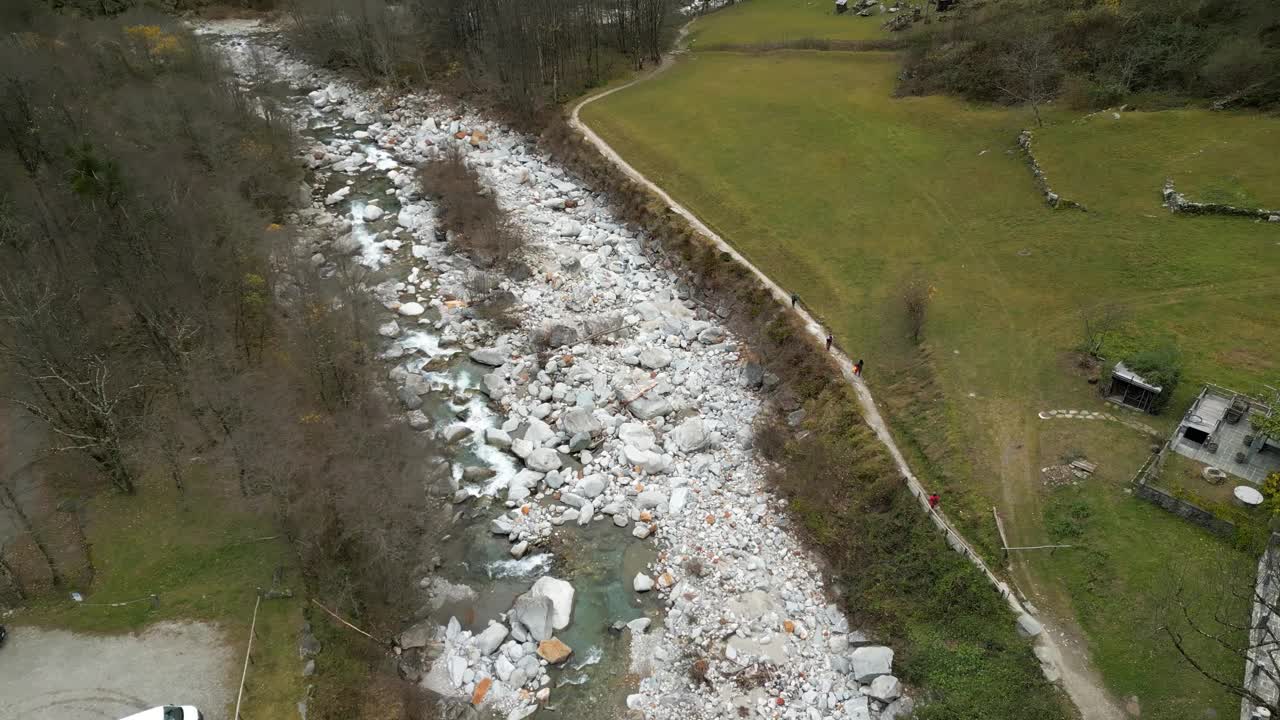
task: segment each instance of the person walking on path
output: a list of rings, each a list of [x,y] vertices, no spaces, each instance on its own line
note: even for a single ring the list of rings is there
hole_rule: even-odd
[[[940,497],[937,493],[933,493],[928,496],[928,501],[930,509],[936,509],[940,502]]]
[[[854,375],[857,377],[861,377],[863,368],[864,360],[860,359],[854,364]]]
[[[825,347],[828,352],[830,352],[832,348],[833,341],[833,337],[831,334],[827,334],[825,341]]]
[[[793,292],[790,297],[791,303],[791,307],[794,308],[796,307],[799,299],[798,294]]]

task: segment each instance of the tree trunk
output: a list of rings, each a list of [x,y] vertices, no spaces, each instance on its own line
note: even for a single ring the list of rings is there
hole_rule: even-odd
[[[47,566],[53,586],[60,588],[64,583],[62,575],[58,570],[50,552],[28,517],[21,507],[10,486],[6,484],[0,486],[6,501],[5,505],[10,508],[24,530],[31,538],[38,551],[41,555]]]
[[[113,486],[119,491],[132,496],[136,491],[134,475],[127,467],[120,448],[113,442],[103,449],[94,451],[90,455],[105,473],[106,472]]]

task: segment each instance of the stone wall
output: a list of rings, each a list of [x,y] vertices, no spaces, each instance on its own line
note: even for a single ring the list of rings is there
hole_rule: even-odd
[[[1212,513],[1194,504],[1176,497],[1144,482],[1134,486],[1134,496],[1152,503],[1167,511],[1217,534],[1230,537],[1235,534],[1236,529],[1233,524],[1217,517]]]
[[[1200,214],[1211,214],[1246,217],[1252,217],[1274,222],[1280,223],[1280,210],[1259,208],[1242,208],[1224,204],[1195,202],[1187,199],[1185,195],[1176,191],[1172,179],[1167,179],[1162,191],[1163,204],[1175,213]]]
[[[1032,134],[1030,130],[1023,130],[1018,137],[1018,143],[1026,158],[1038,188],[1043,195],[1048,205],[1054,208],[1067,208],[1088,211],[1083,205],[1077,202],[1063,198],[1050,187],[1046,175],[1034,155],[1032,149]]]
[[[1211,512],[1193,503],[1179,498],[1150,484],[1151,479],[1158,477],[1168,453],[1173,451],[1167,443],[1145,463],[1135,476],[1132,482],[1134,496],[1156,505],[1169,512],[1217,534],[1227,537],[1233,536],[1236,531],[1235,525],[1216,516]]]
[[[1274,705],[1280,694],[1280,689],[1269,674],[1273,676],[1280,668],[1280,653],[1275,650],[1271,643],[1272,638],[1280,636],[1280,616],[1275,611],[1280,593],[1280,548],[1277,544],[1280,536],[1273,534],[1267,549],[1258,562],[1255,595],[1251,616],[1249,646],[1243,682],[1245,688]],[[1255,705],[1247,699],[1241,699],[1241,720],[1252,720]]]

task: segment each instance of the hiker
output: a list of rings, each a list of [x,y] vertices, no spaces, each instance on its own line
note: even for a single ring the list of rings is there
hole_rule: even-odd
[[[836,14],[842,14],[847,11],[847,0],[836,0],[835,6],[835,10]]]
[[[934,493],[928,496],[928,501],[930,509],[935,509],[940,502],[940,497],[938,494]]]
[[[864,360],[860,359],[854,364],[854,373],[856,377],[861,377],[863,368]]]
[[[794,308],[797,306],[798,299],[798,294],[793,292],[790,297],[791,303],[791,307]]]
[[[830,352],[832,347],[833,341],[833,337],[831,334],[827,334],[825,341],[825,347],[828,352]]]

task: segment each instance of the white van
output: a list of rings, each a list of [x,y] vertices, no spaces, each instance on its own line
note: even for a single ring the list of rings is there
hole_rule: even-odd
[[[152,708],[121,719],[122,720],[204,720],[203,715],[193,706],[185,706],[167,705]]]

